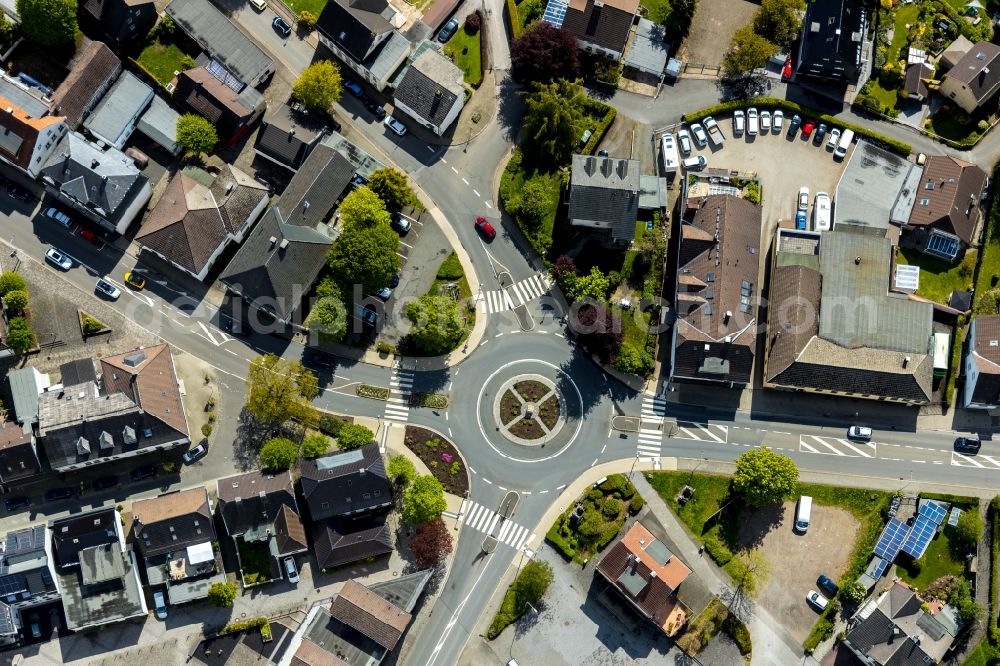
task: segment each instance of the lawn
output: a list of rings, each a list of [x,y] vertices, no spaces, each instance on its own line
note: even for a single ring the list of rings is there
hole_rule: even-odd
[[[940,577],[951,575],[962,575],[965,568],[965,561],[955,555],[955,550],[949,540],[949,533],[954,533],[954,528],[946,527],[937,537],[933,539],[923,557],[918,561],[921,567],[914,577],[904,566],[897,566],[896,571],[898,576],[918,589],[923,590]]]
[[[556,520],[546,535],[546,539],[558,549],[568,559],[583,565],[616,538],[629,515],[635,515],[643,508],[644,500],[624,474],[612,474],[600,485],[592,488]],[[578,520],[569,518],[579,504],[582,508],[582,516]]]
[[[327,0],[284,0],[285,4],[291,9],[296,16],[303,10],[308,11],[318,18],[327,3]]]
[[[989,643],[988,638],[984,637],[976,647],[962,663],[962,666],[988,666],[995,663],[995,660],[1000,659],[1000,653],[993,647]]]
[[[481,38],[480,31],[471,32],[464,27],[457,31],[444,48],[444,54],[453,60],[456,65],[462,70],[467,84],[474,87],[478,87],[482,80],[483,76],[481,58]]]
[[[154,42],[143,49],[136,61],[162,84],[166,85],[172,81],[175,71],[183,71],[195,66],[194,59],[187,55],[175,44],[162,44],[158,42]]]
[[[907,24],[913,23],[918,19],[920,8],[918,3],[914,3],[909,5],[903,5],[897,8],[896,13],[894,27],[894,35],[888,49],[889,59],[890,62],[899,60],[901,49],[907,44],[908,34]]]
[[[515,214],[515,219],[535,251],[544,256],[549,250],[552,244],[552,239],[561,191],[561,175],[556,171],[538,171],[532,163],[523,160],[523,154],[519,148],[511,158],[502,175],[500,187],[501,200],[507,208],[511,208],[511,203],[517,200],[520,191],[529,180],[541,183],[548,195],[548,204],[537,229],[523,225]]]
[[[989,216],[987,220],[986,237],[982,251],[975,292],[975,303],[978,304],[981,298],[1000,281],[1000,208],[995,193],[990,202]],[[992,175],[994,179],[999,175],[995,170]]]
[[[260,543],[247,543],[242,539],[236,538],[244,584],[249,585],[269,581],[271,574],[271,566],[270,553],[266,542]]]
[[[978,115],[971,117],[962,110],[950,104],[946,104],[929,118],[928,130],[941,137],[962,145],[973,145],[979,137],[978,123],[981,116]]]
[[[946,304],[952,291],[957,290],[967,290],[971,288],[974,269],[977,257],[976,251],[970,251],[962,261],[954,264],[928,256],[914,249],[898,248],[896,256],[898,264],[916,265],[920,267],[919,287],[916,294],[936,302]]]

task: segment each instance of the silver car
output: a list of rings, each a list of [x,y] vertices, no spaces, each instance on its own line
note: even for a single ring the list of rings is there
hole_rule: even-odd
[[[95,291],[104,296],[112,300],[118,299],[121,293],[119,289],[111,283],[103,278],[99,278],[96,282],[95,287]]]
[[[686,155],[690,154],[692,149],[691,138],[690,134],[687,129],[681,129],[678,133],[678,141],[681,152]]]
[[[391,116],[387,116],[384,121],[384,124],[388,127],[395,133],[400,136],[404,136],[407,132],[407,128],[402,123]]]
[[[693,123],[690,128],[695,140],[699,147],[703,147],[707,145],[707,136],[705,131],[701,124],[697,123]]]
[[[70,270],[73,266],[73,260],[66,254],[54,248],[50,248],[45,254],[45,259],[55,266],[66,271]]]

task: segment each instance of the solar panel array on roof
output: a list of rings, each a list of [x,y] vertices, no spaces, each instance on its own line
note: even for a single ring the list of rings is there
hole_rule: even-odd
[[[543,14],[542,20],[558,28],[561,28],[568,8],[567,3],[562,0],[549,0]]]
[[[936,526],[942,524],[947,513],[945,506],[933,500],[926,500],[921,502],[918,513],[929,518]]]
[[[938,255],[947,259],[951,259],[957,256],[960,244],[960,241],[956,238],[943,236],[935,234],[928,241],[926,251],[932,254]]]
[[[937,526],[933,520],[926,515],[922,514],[917,516],[911,529],[903,545],[901,550],[916,559],[920,558],[926,550],[936,531]]]
[[[906,537],[909,527],[902,521],[893,517],[884,529],[874,549],[874,554],[890,563],[897,555]]]

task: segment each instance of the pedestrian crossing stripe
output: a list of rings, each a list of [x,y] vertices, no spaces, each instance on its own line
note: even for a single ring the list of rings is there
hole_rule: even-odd
[[[459,518],[459,522],[475,530],[491,536],[499,524],[499,531],[496,536],[497,540],[518,550],[537,537],[527,528],[509,519],[505,519],[497,513],[490,509],[473,501],[469,503],[467,511]]]
[[[1000,458],[986,455],[978,454],[974,456],[969,456],[956,452],[952,452],[951,466],[971,467],[991,469],[1000,469]]]
[[[800,451],[824,455],[833,455],[849,457],[859,457],[872,458],[876,457],[876,444],[872,442],[853,442],[849,440],[808,435],[800,435]]]
[[[728,443],[728,427],[723,425],[678,421],[675,431],[670,435],[675,438],[720,443]]]
[[[407,422],[409,411],[409,399],[413,382],[414,373],[410,371],[400,371],[398,367],[394,366],[389,380],[390,394],[386,401],[384,416],[385,420]]]
[[[637,450],[642,455],[659,456],[661,452],[662,440],[662,433],[660,429],[640,428],[637,434],[638,439]]]
[[[666,415],[666,411],[667,401],[661,398],[653,398],[648,396],[643,399],[641,412],[642,416],[651,417],[662,417]]]
[[[487,313],[491,314],[514,309],[544,295],[551,288],[546,273],[539,273],[512,284],[505,288],[483,292],[477,296],[477,300],[482,300],[485,305]]]

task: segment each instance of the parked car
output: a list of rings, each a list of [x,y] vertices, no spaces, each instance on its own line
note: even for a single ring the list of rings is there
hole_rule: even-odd
[[[29,616],[28,621],[32,638],[36,639],[41,638],[40,620],[37,611]]]
[[[398,273],[391,278],[389,286],[393,289],[397,287],[400,281],[400,277]]]
[[[872,428],[864,426],[851,426],[848,430],[848,438],[853,440],[862,441],[870,441],[873,434]]]
[[[50,207],[45,210],[43,214],[48,218],[53,220],[67,228],[71,225],[72,219],[66,214],[54,207]]]
[[[407,132],[407,128],[402,123],[391,116],[387,116],[384,121],[384,124],[399,136],[404,136]]]
[[[60,269],[68,271],[73,267],[73,260],[66,254],[54,248],[50,248],[45,255],[46,260]]]
[[[747,134],[753,136],[757,135],[759,130],[759,114],[757,108],[751,107],[747,112]]]
[[[13,512],[23,508],[28,508],[31,504],[29,497],[19,496],[6,499],[5,502],[5,508],[7,512]]]
[[[95,292],[112,300],[118,299],[121,293],[117,287],[103,278],[99,278],[95,284]]]
[[[204,444],[200,444],[189,450],[183,454],[182,459],[185,464],[191,464],[203,457],[207,454],[207,446]]]
[[[981,441],[973,438],[959,437],[954,441],[954,447],[955,451],[965,454],[974,455],[978,453],[981,447]]]
[[[700,147],[705,147],[707,144],[707,136],[705,131],[701,124],[697,123],[693,123],[690,128],[695,140],[695,143]]]
[[[814,136],[813,140],[814,144],[818,145],[822,145],[825,136],[827,132],[827,126],[825,123],[821,123],[817,129]]]
[[[295,584],[299,584],[299,575],[294,558],[289,556],[284,559],[284,564],[285,572],[290,583]]]
[[[147,155],[135,147],[130,147],[125,150],[125,154],[132,159],[136,167],[141,170],[148,166],[149,160]]]
[[[138,481],[156,476],[157,470],[156,466],[152,465],[148,465],[133,469],[130,473],[130,477],[132,481]]]
[[[690,155],[692,148],[691,137],[689,131],[686,129],[680,129],[677,135],[679,145],[681,152],[685,155]]]
[[[781,81],[788,81],[792,76],[793,70],[792,66],[793,64],[791,55],[788,55],[782,69],[781,76]]]
[[[603,149],[602,149],[598,151],[598,156],[606,158],[610,156],[607,150]]]
[[[703,169],[707,166],[707,161],[706,156],[701,155],[685,158],[683,161],[684,168],[689,171],[699,171]]]
[[[11,182],[7,186],[7,192],[11,197],[24,202],[29,202],[35,199],[29,191]]]
[[[835,582],[825,575],[820,575],[817,580],[817,584],[823,592],[828,598],[833,598],[838,594],[839,588]]]
[[[810,119],[805,122],[802,127],[802,136],[805,138],[809,138],[816,126],[815,121]]]
[[[453,18],[446,23],[439,33],[437,38],[440,43],[445,43],[449,41],[458,29],[459,24],[458,20]]]
[[[96,479],[92,484],[92,486],[95,491],[109,489],[118,485],[118,480],[116,476],[107,476]]]
[[[841,130],[838,128],[833,128],[830,132],[829,138],[825,147],[829,150],[833,150],[837,145],[840,139],[841,135]]]
[[[365,96],[364,101],[365,107],[380,121],[384,120],[386,116],[386,112],[384,106],[371,98]]]
[[[735,110],[733,116],[733,133],[735,137],[744,134],[746,124],[745,112],[742,110]]]
[[[291,34],[292,30],[289,24],[280,16],[275,16],[272,21],[272,25],[276,32],[282,36],[287,38]]]
[[[58,488],[50,490],[45,493],[45,500],[48,502],[68,499],[73,497],[75,493],[74,489],[70,488]]]
[[[810,192],[809,187],[801,186],[798,194],[797,205],[798,210],[807,211],[809,206]]]
[[[772,116],[772,131],[776,134],[780,133],[783,129],[784,117],[783,111],[779,109],[775,111]]]
[[[794,114],[791,119],[789,124],[789,128],[787,134],[788,137],[794,137],[797,132],[802,120],[798,114]]]
[[[766,110],[760,112],[760,121],[759,119],[761,133],[764,134],[771,132],[771,125],[772,117],[770,112]]]
[[[807,211],[801,209],[797,209],[795,216],[795,228],[798,230],[807,230],[808,226],[808,216]]]
[[[259,12],[263,12],[267,7],[266,0],[249,0],[249,3],[252,8]]]
[[[825,610],[828,604],[828,600],[819,593],[811,589],[807,594],[806,597],[807,602],[819,611]]]
[[[376,296],[382,300],[386,301],[390,299],[393,293],[391,289],[387,287],[383,287],[376,292]]]
[[[153,596],[155,612],[156,617],[161,620],[166,619],[168,615],[164,591],[156,591]]]
[[[353,81],[349,81],[344,84],[344,88],[354,96],[360,99],[364,94],[362,87],[357,83]]]
[[[480,216],[476,218],[475,226],[478,231],[489,240],[492,241],[496,236],[496,232],[494,228],[485,218]]]
[[[141,274],[134,271],[125,272],[124,278],[125,284],[132,288],[139,290],[145,289],[146,283],[146,278]]]
[[[412,225],[409,219],[400,215],[396,215],[392,220],[391,227],[401,235],[405,235],[412,229]]]

